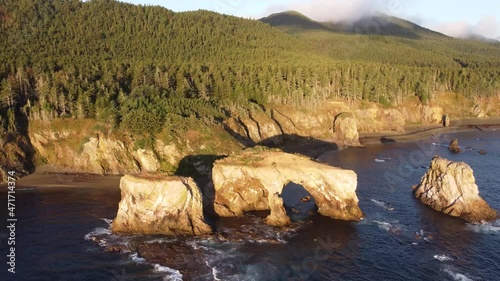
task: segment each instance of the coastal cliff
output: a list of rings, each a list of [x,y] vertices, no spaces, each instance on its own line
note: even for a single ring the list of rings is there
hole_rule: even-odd
[[[357,176],[352,170],[345,170],[316,162],[306,157],[286,153],[276,150],[268,150],[250,149],[244,151],[240,154],[231,156],[215,162],[212,174],[212,178],[215,191],[215,197],[214,208],[217,214],[224,217],[242,216],[246,211],[271,210],[271,213],[266,222],[280,226],[289,224],[289,219],[282,208],[283,202],[279,196],[287,184],[292,182],[303,186],[314,198],[320,214],[336,219],[345,220],[359,220],[363,215],[358,206],[358,199],[356,194]]]
[[[473,104],[469,101],[460,99],[460,111],[453,108],[456,99],[451,100],[451,94],[445,94],[446,98],[435,101],[433,105],[425,105],[411,99],[399,107],[386,107],[373,103],[350,104],[338,101],[328,101],[314,108],[298,107],[287,105],[270,105],[266,108],[257,106],[244,114],[234,114],[220,124],[209,127],[189,129],[181,133],[173,134],[167,128],[160,135],[146,137],[135,135],[115,129],[111,126],[87,119],[60,119],[31,121],[26,135],[3,140],[4,154],[8,151],[15,152],[4,156],[0,155],[0,167],[3,174],[12,169],[19,171],[19,177],[33,172],[35,164],[49,164],[54,168],[54,172],[70,172],[104,174],[121,174],[152,171],[175,172],[186,157],[201,155],[214,156],[231,154],[249,146],[260,145],[278,147],[306,139],[314,139],[336,144],[338,147],[359,146],[359,133],[385,132],[402,133],[408,124],[440,124],[445,113],[455,120],[464,116],[494,116],[500,112],[487,100]],[[211,164],[193,158],[190,169],[205,176],[209,173]]]
[[[429,169],[423,177],[419,185],[415,186],[413,192],[414,196],[424,204],[434,209],[448,215],[461,218],[469,222],[476,223],[484,221],[491,221],[498,218],[496,211],[489,206],[484,199],[480,197],[478,187],[475,183],[475,180],[472,169],[466,164],[462,162],[453,162],[435,155],[432,160]]]
[[[116,217],[112,224],[112,230],[115,232],[137,234],[153,234],[176,235],[180,234],[195,235],[211,234],[211,229],[204,221],[201,192],[194,181],[190,178],[178,177],[172,177],[156,174],[139,174],[135,175],[127,175],[121,178],[120,184],[121,194],[121,199]]]

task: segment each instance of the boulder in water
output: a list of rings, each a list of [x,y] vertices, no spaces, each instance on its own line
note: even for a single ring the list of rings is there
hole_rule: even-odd
[[[114,232],[135,234],[194,235],[202,235],[211,233],[211,229],[204,221],[201,192],[196,184],[191,178],[167,176],[168,175],[144,173],[136,175],[126,175],[120,180],[121,198],[116,219],[112,222],[112,229]]]
[[[474,178],[473,171],[468,165],[462,162],[453,162],[435,155],[431,162],[430,167],[426,173],[422,178],[420,184],[414,187],[413,192],[414,196],[426,205],[436,210],[451,216],[459,217],[469,222],[475,223],[483,221],[491,221],[498,218],[496,211],[489,206],[479,195],[479,191]]]
[[[448,147],[448,151],[449,150],[454,153],[461,153],[461,148],[460,148],[458,143],[458,139],[454,138],[456,139],[453,139],[450,143]]]

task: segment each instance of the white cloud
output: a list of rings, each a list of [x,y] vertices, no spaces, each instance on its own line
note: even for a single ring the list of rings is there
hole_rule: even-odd
[[[448,35],[459,38],[463,38],[473,34],[479,34],[491,38],[500,38],[500,21],[494,16],[483,16],[477,23],[471,24],[465,21],[459,21],[444,23],[435,24],[431,28]]]
[[[397,14],[401,11],[403,2],[400,0],[313,0],[303,1],[297,0],[287,5],[278,5],[269,7],[267,11],[270,13],[275,12],[281,12],[285,10],[296,10],[317,21],[333,21],[356,20],[365,16],[371,15],[379,12],[383,12],[389,14]]]

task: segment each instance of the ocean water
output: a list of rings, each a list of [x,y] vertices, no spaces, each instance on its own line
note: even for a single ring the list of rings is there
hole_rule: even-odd
[[[338,152],[325,153],[319,160],[332,165],[356,171],[358,175],[358,195],[365,218],[359,222],[335,221],[315,214],[313,199],[301,205],[299,200],[307,195],[296,186],[287,187],[287,201],[294,224],[293,228],[281,230],[264,225],[261,218],[266,214],[253,214],[244,219],[219,219],[215,224],[222,237],[197,238],[150,236],[116,236],[109,231],[109,224],[116,213],[120,195],[119,189],[83,188],[43,188],[17,187],[16,274],[7,273],[7,232],[3,226],[0,232],[0,280],[277,280],[497,280],[500,273],[500,222],[478,225],[472,225],[436,212],[418,202],[412,195],[412,186],[417,184],[426,170],[433,155],[440,155],[454,161],[464,161],[472,167],[482,196],[492,207],[500,210],[500,132],[491,130],[442,135],[410,143],[396,143],[349,149]],[[464,152],[457,155],[448,152],[446,146],[453,137],[458,138]],[[1,220],[6,221],[6,192],[0,192]],[[123,252],[105,252],[107,246],[123,246]],[[478,154],[481,149],[487,150],[487,155]]]

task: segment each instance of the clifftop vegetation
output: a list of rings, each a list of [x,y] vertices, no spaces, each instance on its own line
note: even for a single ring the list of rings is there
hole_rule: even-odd
[[[232,114],[275,103],[312,107],[327,99],[364,100],[392,105],[399,105],[405,97],[416,95],[424,102],[428,102],[437,91],[454,91],[472,97],[498,95],[500,88],[500,45],[453,39],[411,26],[409,30],[419,36],[400,36],[409,26],[389,17],[394,26],[389,31],[372,34],[358,34],[312,21],[293,13],[290,18],[301,17],[297,25],[310,24],[308,28],[283,32],[283,26],[274,27],[260,21],[250,20],[204,11],[175,13],[162,7],[132,5],[111,0],[95,0],[82,2],[77,0],[5,0],[0,3],[0,68],[0,131],[17,131],[23,126],[22,120],[51,120],[55,118],[90,118],[110,124],[113,128],[126,130],[139,135],[153,135],[166,127],[177,130],[193,125],[216,125]]]

